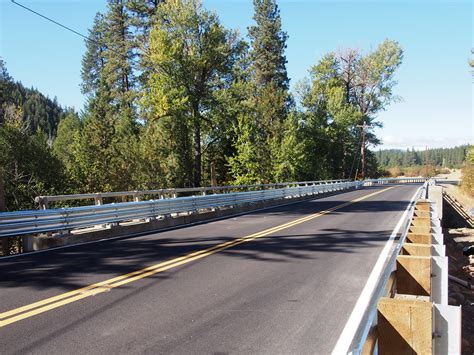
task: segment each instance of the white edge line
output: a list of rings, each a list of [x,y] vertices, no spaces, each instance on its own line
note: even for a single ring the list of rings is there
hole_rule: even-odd
[[[340,336],[332,352],[332,355],[336,355],[347,354],[349,347],[358,328],[362,318],[369,303],[377,282],[381,274],[389,252],[396,237],[408,213],[408,212],[420,189],[417,189],[406,209],[394,229],[383,249],[366,283]]]
[[[182,228],[205,224],[208,223],[220,221],[226,219],[233,218],[262,211],[276,208],[320,199],[354,191],[363,190],[364,186],[360,187],[350,188],[343,190],[329,191],[329,195],[325,196],[319,196],[319,192],[313,195],[307,195],[309,198],[282,204],[280,205],[266,207],[227,215],[184,224],[147,231],[133,233],[120,236],[100,239],[96,240],[73,244],[44,249],[23,253],[5,256],[0,256],[0,262],[4,260],[29,256],[42,253],[51,252],[63,249],[84,246],[90,244],[101,243],[109,241],[139,237],[165,232]],[[321,192],[321,194],[327,194],[327,192]]]

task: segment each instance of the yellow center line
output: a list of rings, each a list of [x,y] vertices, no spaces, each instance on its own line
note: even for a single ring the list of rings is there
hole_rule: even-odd
[[[391,187],[360,197],[328,209],[262,231],[238,238],[234,240],[219,244],[213,247],[197,251],[163,262],[125,274],[52,297],[8,311],[0,314],[0,327],[2,327],[33,316],[91,296],[110,291],[112,289],[153,275],[208,256],[243,243],[251,241],[297,225],[322,216],[350,205],[374,196],[391,189],[395,187]]]

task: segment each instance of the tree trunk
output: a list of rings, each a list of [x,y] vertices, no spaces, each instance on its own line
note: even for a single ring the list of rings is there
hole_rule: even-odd
[[[201,145],[201,129],[200,122],[197,111],[195,111],[194,116],[194,173],[194,187],[201,187],[201,162],[202,158]]]

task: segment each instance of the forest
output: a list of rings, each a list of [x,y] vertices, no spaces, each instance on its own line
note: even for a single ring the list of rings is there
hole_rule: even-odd
[[[417,151],[414,149],[401,150],[397,149],[380,150],[374,153],[379,165],[383,168],[404,167],[408,167],[424,165],[428,165],[437,167],[452,168],[460,168],[466,160],[467,153],[469,149],[468,144],[451,148],[444,148],[428,149]]]
[[[376,176],[380,173],[379,165],[386,167],[413,159],[418,163],[425,159],[416,152],[373,152],[367,148],[365,169],[362,173],[361,147],[376,147],[380,142],[374,133],[374,128],[383,126],[376,116],[398,98],[394,92],[396,72],[403,60],[403,50],[397,41],[386,39],[370,52],[350,48],[327,53],[308,69],[308,77],[290,88],[285,52],[288,35],[283,28],[279,9],[275,0],[254,0],[253,24],[244,37],[236,30],[225,28],[216,13],[207,10],[199,0],[108,0],[106,13],[97,13],[85,41],[86,51],[82,59],[82,92],[88,101],[80,113],[64,107],[33,89],[27,89],[8,74],[7,63],[0,61],[0,92],[2,97],[0,119],[0,210],[35,209],[33,198],[38,195],[132,190],[229,184],[238,184]],[[458,153],[432,152],[430,159],[441,165],[458,165]],[[362,125],[367,139],[362,142]]]

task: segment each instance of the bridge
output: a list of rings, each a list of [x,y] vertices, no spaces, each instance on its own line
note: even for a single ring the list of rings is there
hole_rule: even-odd
[[[452,319],[460,317],[459,310],[447,305],[447,270],[435,203],[426,199],[429,186],[425,179],[383,180],[284,183],[277,186],[230,187],[218,190],[131,192],[132,202],[104,203],[104,195],[73,196],[96,201],[92,206],[50,209],[48,204],[67,197],[41,197],[41,210],[0,214],[0,237],[22,236],[28,253],[0,258],[0,345],[3,353],[211,353],[215,354],[236,353],[358,353],[397,346],[401,349],[454,350],[459,331]],[[397,326],[397,315],[407,310],[406,301],[414,320],[408,326],[410,332],[420,334],[407,340]],[[144,199],[154,194],[159,198]]]

